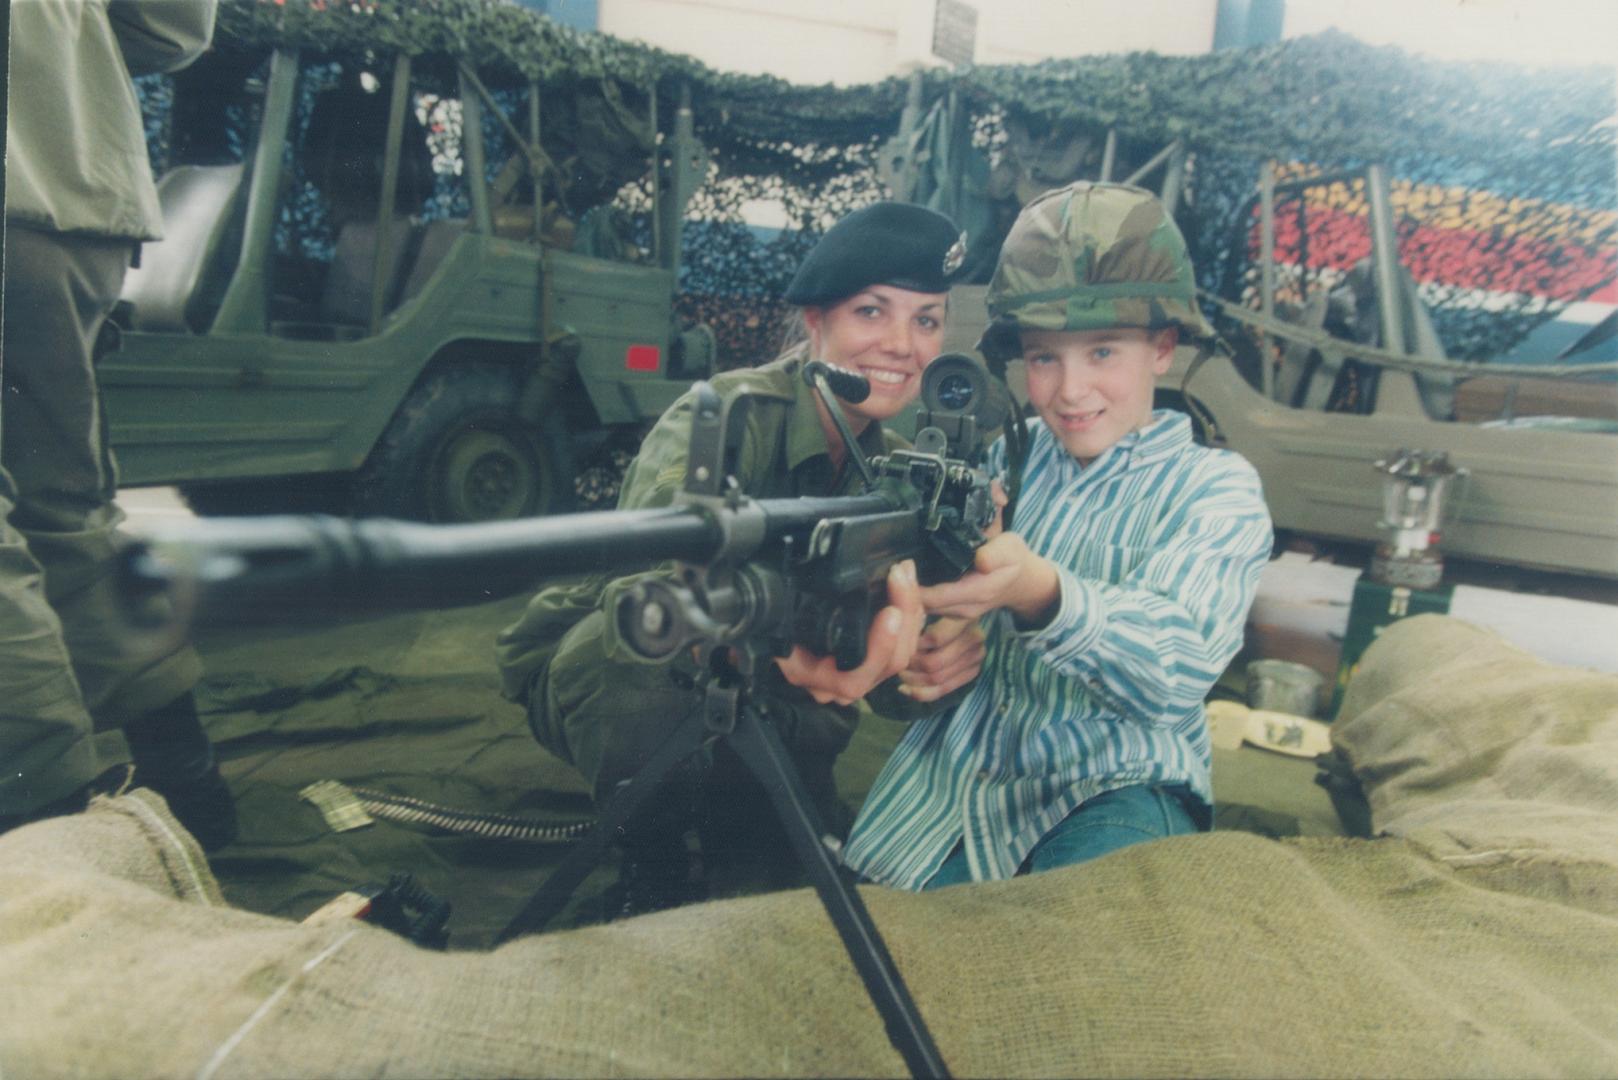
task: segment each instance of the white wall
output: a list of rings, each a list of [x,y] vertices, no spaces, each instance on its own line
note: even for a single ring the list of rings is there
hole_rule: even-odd
[[[980,0],[978,63],[1027,63],[1049,58],[1094,55],[1148,50],[1167,55],[1194,55],[1208,52],[1212,47],[1218,0],[1003,0]]]
[[[881,80],[927,60],[933,0],[599,0],[600,26],[607,33],[694,56],[718,70],[777,75],[792,82],[850,84]],[[1613,63],[1618,50],[1618,0],[1286,0],[1284,36],[1293,37],[1335,27],[1371,43],[1387,44],[1445,59],[1501,59],[1533,64]],[[1168,55],[1196,55],[1212,48],[1218,0],[969,0],[978,10],[977,63],[1027,63],[1050,58],[1149,50]]]
[[[641,41],[671,51],[688,54],[719,70],[772,75],[800,84],[834,83],[842,85],[880,80],[897,70],[897,26],[902,0],[818,0],[811,4],[789,0],[600,0],[600,30],[618,37]]]
[[[933,0],[665,0],[600,0],[600,29],[606,33],[694,56],[718,70],[775,75],[795,83],[845,85],[876,81],[908,70],[916,63],[928,62]],[[1148,49],[1167,54],[1198,54],[1211,48],[1217,0],[978,0],[977,63],[1003,63]]]
[[[1414,53],[1449,60],[1502,60],[1530,65],[1613,64],[1618,60],[1618,4],[1610,0],[1356,0],[1352,4],[1336,0],[1287,0],[1283,36],[1290,38],[1336,27],[1372,44],[1392,44]]]

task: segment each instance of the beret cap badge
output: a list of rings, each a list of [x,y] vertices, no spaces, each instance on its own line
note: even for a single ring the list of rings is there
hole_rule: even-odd
[[[952,275],[961,268],[964,263],[967,252],[967,233],[963,231],[955,242],[946,252],[942,263],[941,272],[946,276]]]

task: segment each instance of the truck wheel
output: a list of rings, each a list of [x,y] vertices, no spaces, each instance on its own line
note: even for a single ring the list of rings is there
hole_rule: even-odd
[[[429,521],[444,522],[500,520],[547,512],[554,505],[556,480],[530,440],[509,417],[496,411],[467,415],[454,431],[449,432],[431,456],[423,492]]]
[[[558,414],[537,429],[515,415],[517,388],[509,370],[463,364],[434,374],[407,399],[354,479],[352,504],[356,515],[381,515],[443,523],[456,523],[507,519],[558,512],[571,506],[569,437]]]

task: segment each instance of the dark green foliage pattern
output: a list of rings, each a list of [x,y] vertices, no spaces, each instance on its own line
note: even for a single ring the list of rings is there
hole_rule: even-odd
[[[1615,192],[1614,81],[1610,69],[1548,69],[1431,61],[1329,32],[1266,46],[1181,57],[1137,53],[925,72],[924,91],[929,102],[954,89],[976,118],[977,148],[994,156],[1009,124],[1029,132],[1115,129],[1137,162],[1171,139],[1182,139],[1193,153],[1189,200],[1180,219],[1205,287],[1231,297],[1251,290],[1249,203],[1260,160],[1271,158],[1332,170],[1383,161],[1404,180],[1558,203],[1580,219],[1583,253],[1610,259]],[[813,237],[840,213],[884,194],[874,169],[877,148],[897,131],[908,85],[900,79],[853,87],[793,85],[772,77],[715,72],[695,59],[596,33],[577,32],[503,0],[223,0],[217,44],[252,57],[283,44],[373,64],[401,48],[416,58],[416,76],[454,95],[452,56],[473,57],[486,84],[514,90],[537,78],[544,99],[594,92],[611,80],[628,107],[645,109],[647,89],[656,87],[664,131],[682,85],[691,90],[697,130],[717,166],[692,206],[684,288],[702,297],[748,297],[753,336],[721,334],[729,362],[752,362],[763,338],[756,327]],[[1452,356],[1480,357],[1506,347],[1563,304],[1525,303],[1508,312],[1444,311],[1442,298],[1434,315]],[[739,206],[752,197],[780,201],[792,225],[779,237],[763,240],[741,226]],[[645,189],[631,184],[617,199],[631,214],[645,209]],[[687,301],[685,308],[709,313],[712,303]]]

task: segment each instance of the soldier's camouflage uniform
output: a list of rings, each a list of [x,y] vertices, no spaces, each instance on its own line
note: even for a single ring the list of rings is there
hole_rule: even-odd
[[[611,796],[617,784],[632,777],[679,722],[697,705],[697,696],[684,679],[695,669],[683,656],[662,667],[637,662],[620,650],[605,610],[636,578],[599,575],[542,590],[531,602],[520,620],[501,634],[498,647],[506,695],[526,705],[536,739],[583,772],[598,803]],[[756,499],[853,494],[859,490],[859,471],[850,467],[834,472],[810,389],[799,375],[801,355],[789,355],[764,366],[720,374],[711,383],[726,401],[749,392],[737,477],[743,491]],[[831,764],[853,735],[854,708],[816,705],[806,692],[786,684],[772,664],[766,666],[766,704],[816,801],[831,808]],[[693,399],[687,394],[664,415],[647,438],[625,479],[619,509],[642,509],[668,505],[683,487]],[[866,455],[879,454],[904,442],[872,422],[859,439]],[[682,779],[689,785],[698,778],[688,773]]]
[[[116,726],[186,694],[202,669],[190,648],[172,648],[155,655],[130,645],[108,585],[123,515],[113,501],[117,478],[104,435],[92,353],[102,322],[116,300],[136,243],[161,236],[161,217],[130,74],[175,70],[201,53],[211,39],[213,0],[156,3],[29,1],[11,5],[4,294],[4,389],[0,409],[0,815],[28,813],[82,786],[122,753]],[[91,727],[112,736],[99,745]]]

